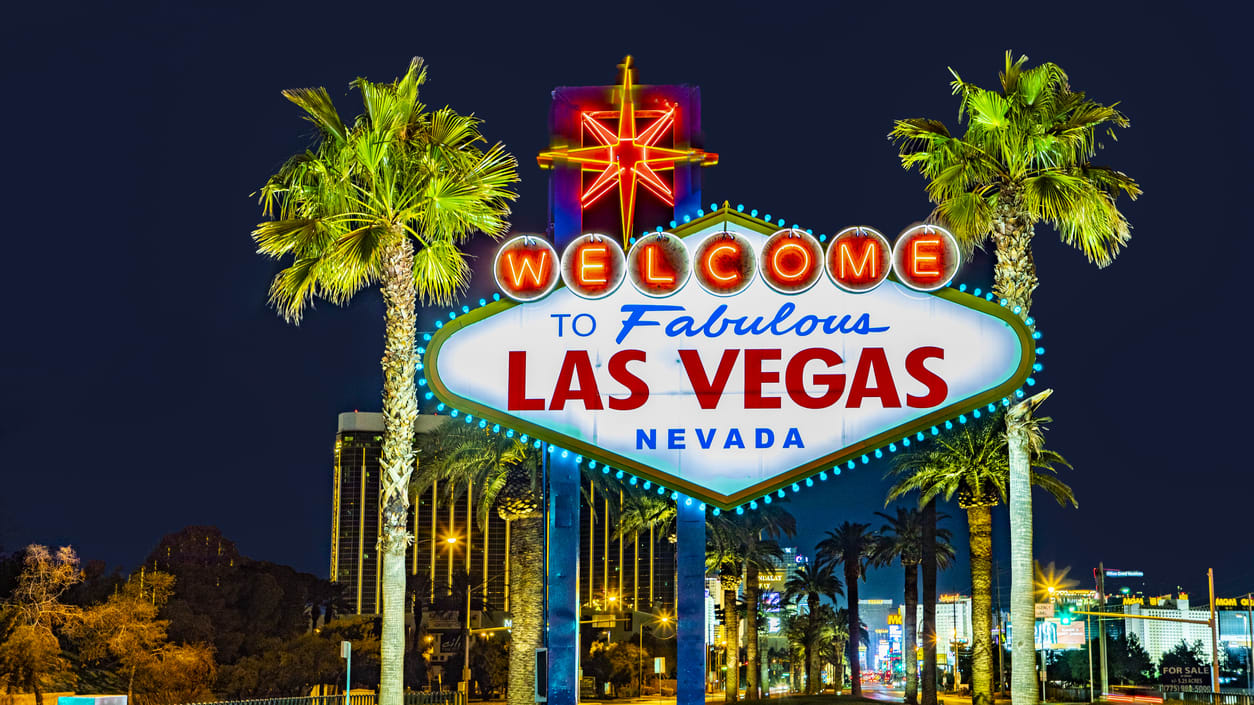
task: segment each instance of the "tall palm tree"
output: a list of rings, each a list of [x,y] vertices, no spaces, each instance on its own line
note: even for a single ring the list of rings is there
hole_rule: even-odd
[[[509,705],[531,704],[535,674],[534,650],[543,643],[543,594],[544,544],[543,495],[537,457],[528,454],[524,443],[464,423],[450,420],[419,438],[420,471],[413,479],[411,494],[417,495],[436,482],[454,500],[474,488],[476,522],[482,527],[486,525],[493,508],[508,525],[510,571],[509,590],[512,618],[508,698]]]
[[[775,539],[794,536],[796,532],[796,519],[781,506],[782,500],[777,501],[758,510],[741,514],[722,513],[718,518],[707,515],[707,568],[727,568],[738,561],[744,586],[745,620],[744,636],[748,665],[746,673],[746,699],[758,699],[761,695],[760,686],[761,658],[759,652],[759,630],[758,607],[760,599],[760,572],[777,570],[784,553]],[[725,591],[730,581],[724,581]]]
[[[751,530],[746,532],[746,539],[742,556],[744,581],[746,657],[748,664],[746,675],[746,699],[758,699],[762,698],[760,633],[761,625],[759,609],[761,600],[760,575],[763,570],[771,571],[777,568],[783,560],[784,554],[778,542],[772,539],[761,539],[759,534]]]
[[[1101,132],[1115,140],[1114,127],[1127,127],[1130,121],[1113,106],[1103,105],[1072,89],[1065,71],[1051,62],[1026,69],[1027,57],[1007,51],[999,91],[983,89],[954,75],[953,90],[960,100],[959,121],[969,117],[964,135],[955,138],[942,122],[922,117],[897,121],[889,136],[897,143],[903,167],[917,169],[928,181],[929,198],[936,204],[935,213],[967,247],[980,244],[991,236],[995,246],[994,293],[1027,322],[1038,280],[1031,247],[1036,223],[1044,221],[1054,228],[1063,242],[1080,250],[1090,262],[1106,267],[1130,239],[1130,225],[1116,204],[1120,193],[1134,199],[1142,193],[1138,184],[1126,174],[1090,161],[1102,145]],[[1032,623],[1032,517],[1027,438],[1010,427],[1010,451],[1019,459],[1012,464],[1010,482],[1011,566],[1011,620],[1016,624]],[[1012,697],[1020,705],[1034,701],[1036,689],[1030,630],[1018,630],[1013,642]],[[1012,424],[1026,412],[1009,415]]]
[[[858,635],[861,624],[858,611],[858,580],[865,580],[867,566],[875,557],[878,539],[876,533],[870,530],[870,524],[845,521],[833,530],[826,531],[827,537],[816,545],[817,554],[835,563],[842,564],[846,589],[848,629],[849,635]],[[852,694],[856,697],[861,697],[861,671],[858,653],[858,638],[851,638],[847,641],[848,657]]]
[[[904,690],[904,701],[911,705],[917,704],[917,664],[914,646],[917,642],[916,619],[918,608],[918,568],[922,560],[922,521],[919,511],[899,506],[895,516],[879,512],[874,513],[888,522],[879,529],[874,563],[880,566],[887,566],[899,560],[903,567],[904,579],[903,657],[902,664],[905,679]]]
[[[507,229],[508,203],[517,196],[509,186],[518,179],[516,160],[499,144],[481,150],[480,121],[447,108],[429,112],[417,97],[426,75],[422,60],[415,57],[403,77],[387,84],[358,79],[351,84],[361,92],[366,111],[346,126],[324,88],[286,90],[283,95],[302,109],[320,133],[315,147],[290,158],[259,191],[266,220],[251,233],[261,254],[292,260],[272,281],[269,300],[288,321],[297,322],[316,297],[341,305],[366,286],[379,285],[386,307],[383,404],[385,423],[380,493],[383,614],[380,705],[401,705],[404,641],[404,556],[409,537],[406,525],[409,477],[413,469],[413,437],[417,406],[415,376],[416,301],[448,303],[468,282],[468,267],[459,245],[474,233],[501,234]]]
[[[911,492],[917,492],[920,504],[940,498],[949,501],[957,494],[959,507],[967,511],[972,579],[972,620],[973,642],[972,689],[974,705],[992,705],[993,699],[991,624],[991,560],[992,546],[991,508],[1006,499],[1009,485],[1009,457],[1002,413],[995,413],[963,425],[951,432],[936,437],[918,450],[898,455],[891,472],[901,476],[888,493],[890,501]],[[1076,503],[1072,490],[1054,475],[1056,464],[1068,465],[1066,460],[1056,452],[1039,447],[1032,460],[1031,482],[1045,489],[1061,504]],[[1034,619],[1019,624],[1033,624]]]
[[[844,595],[842,583],[833,573],[834,565],[828,560],[816,557],[813,563],[798,567],[785,582],[783,597],[786,602],[797,603],[804,602],[807,608],[806,613],[807,637],[802,646],[806,677],[805,694],[813,694],[815,686],[819,683],[816,643],[821,625],[820,599],[825,596],[834,603],[837,595]]]
[[[738,526],[731,522],[729,514],[722,514],[717,517],[707,514],[707,543],[706,556],[707,572],[718,574],[723,593],[725,645],[725,663],[727,667],[725,679],[725,702],[736,702],[739,698],[739,620],[737,606],[737,596],[742,580],[743,555]],[[622,522],[627,524],[627,511]]]
[[[820,658],[833,665],[836,672],[836,690],[838,695],[843,688],[844,665],[849,649],[849,641],[856,641],[852,650],[856,653],[858,644],[870,647],[869,631],[861,620],[857,619],[857,640],[849,638],[849,629],[850,620],[848,608],[834,608],[824,604],[819,608],[823,614],[823,630],[821,639]]]
[[[914,646],[918,641],[916,626],[918,611],[918,577],[919,567],[924,561],[923,545],[924,521],[923,513],[917,509],[897,507],[895,515],[879,512],[875,514],[888,521],[878,532],[879,539],[876,549],[875,564],[880,565],[890,565],[899,560],[904,570],[904,597],[903,601],[905,616],[903,620],[903,669],[905,673],[905,700],[908,704],[917,702],[918,683],[917,675],[918,671],[917,656]],[[934,531],[932,560],[946,567],[955,555],[949,543],[950,533],[946,528]]]

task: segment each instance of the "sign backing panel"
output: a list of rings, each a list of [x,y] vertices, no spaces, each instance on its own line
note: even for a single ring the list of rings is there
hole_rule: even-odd
[[[648,297],[628,285],[603,299],[587,300],[560,286],[543,299],[525,303],[498,301],[447,323],[428,345],[426,370],[434,393],[449,405],[726,509],[730,508],[1014,393],[1029,375],[1034,356],[1031,335],[1017,318],[996,304],[950,289],[924,294],[890,280],[866,293],[848,293],[826,281],[798,294],[781,294],[757,276],[740,294],[726,297],[713,296],[692,282],[668,298]],[[760,249],[768,237],[761,225],[743,216],[733,223],[713,215],[676,231],[690,251],[709,234],[727,228]]]

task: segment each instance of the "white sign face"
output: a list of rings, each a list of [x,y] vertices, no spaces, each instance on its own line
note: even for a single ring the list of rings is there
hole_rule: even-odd
[[[1011,314],[981,299],[948,289],[941,294],[916,292],[891,280],[866,293],[848,293],[825,280],[798,294],[783,294],[758,277],[739,294],[722,298],[690,284],[667,298],[652,298],[628,286],[603,299],[585,300],[562,286],[541,300],[520,304],[498,302],[448,324],[429,345],[427,372],[436,393],[456,409],[486,418],[724,508],[736,506],[786,485],[1012,393],[1025,379],[1033,361],[1029,333]],[[767,240],[764,234],[741,231],[756,249]],[[690,249],[703,237],[699,231],[683,240]]]

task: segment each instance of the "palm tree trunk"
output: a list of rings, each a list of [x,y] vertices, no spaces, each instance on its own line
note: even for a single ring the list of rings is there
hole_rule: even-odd
[[[918,597],[918,565],[911,563],[904,565],[904,600],[903,639],[903,668],[905,672],[905,683],[904,702],[910,705],[917,703],[918,682],[918,669],[916,645],[917,641]]]
[[[836,649],[834,668],[835,674],[835,694],[839,695],[843,694],[844,678],[844,663],[841,654],[844,650],[843,646]]]
[[[412,472],[414,427],[418,412],[416,400],[414,347],[416,327],[415,292],[412,243],[403,233],[386,249],[382,288],[385,305],[385,350],[382,361],[384,379],[383,402],[385,429],[381,461],[380,498],[382,512],[378,552],[382,553],[382,629],[380,645],[380,678],[379,705],[401,705],[403,692],[405,560],[405,551],[410,539],[407,528],[409,479]]]
[[[805,694],[813,694],[821,690],[821,675],[816,668],[816,654],[818,650],[814,640],[818,637],[812,636],[804,642],[805,650],[806,686]],[[820,596],[816,593],[811,593],[807,596],[808,622],[811,635],[817,634],[819,625],[817,621],[820,605]]]
[[[991,528],[991,508],[985,504],[967,508],[969,531],[970,559],[972,578],[972,610],[973,652],[971,687],[973,705],[992,705],[992,670],[993,666],[991,639],[991,555],[992,551]]]
[[[543,546],[543,515],[535,514],[512,519],[511,525],[511,560],[510,587],[512,622],[507,699],[508,705],[534,705],[535,661],[535,649],[542,645],[543,634],[542,573],[544,565]]]
[[[731,617],[735,614],[736,596],[736,589],[725,587],[723,600],[725,619],[725,664],[727,668],[725,676],[725,702],[737,702],[739,694],[739,620]]]
[[[858,648],[860,631],[859,627],[860,621],[858,610],[858,585],[860,562],[860,556],[846,556],[844,562],[846,593],[848,604],[847,612],[849,636],[847,642],[846,654],[849,664],[851,687],[851,694],[856,698],[862,697],[860,678],[861,674]]]
[[[1013,705],[1034,705],[1038,698],[1037,676],[1035,668],[1034,637],[1035,620],[1033,574],[1033,531],[1030,492],[1030,471],[1028,459],[1028,436],[1026,428],[1009,420],[1020,409],[1016,407],[1008,418],[1008,441],[1010,457],[1009,499],[1011,544],[1011,575],[1010,622],[1013,627],[1011,645],[1011,692]]]
[[[1012,415],[1025,416],[1021,403],[1007,416],[1010,463],[1009,482],[1009,501],[1011,552],[1011,576],[1010,617],[1012,625],[1033,625],[1033,628],[1017,628],[1013,631],[1011,692],[1013,705],[1032,705],[1037,702],[1037,692],[1034,650],[1034,591],[1033,587],[1032,514],[1027,434],[1021,428],[1017,433],[1010,422]],[[1032,303],[1032,295],[1038,283],[1031,245],[1034,229],[1030,221],[1019,209],[1020,197],[1017,190],[1003,185],[1001,202],[995,217],[993,237],[995,243],[994,292],[1005,300],[1010,309],[1026,320]]]
[[[922,705],[937,705],[936,678],[937,668],[936,621],[937,582],[936,541],[936,511],[935,500],[931,500],[923,507],[921,544],[922,560],[921,572],[923,609],[922,626],[922,637],[924,658],[921,689],[922,693]]]
[[[759,571],[756,565],[748,563],[745,570],[746,634],[746,658],[748,662],[746,677],[746,699],[757,699],[761,698],[760,685],[760,670],[759,639],[757,617],[757,613],[759,594]]]

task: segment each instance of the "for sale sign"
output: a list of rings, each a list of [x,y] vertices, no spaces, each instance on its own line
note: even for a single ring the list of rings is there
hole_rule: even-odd
[[[1160,669],[1162,686],[1166,690],[1203,687],[1209,689],[1212,685],[1210,665],[1205,665],[1199,666],[1165,666]]]
[[[987,300],[944,286],[954,277],[958,254],[950,236],[939,228],[910,229],[893,243],[867,227],[844,231],[823,249],[816,238],[800,231],[763,232],[758,221],[721,217],[640,239],[624,253],[613,239],[585,235],[560,252],[538,237],[509,240],[495,257],[494,270],[506,298],[446,323],[429,344],[425,371],[436,396],[456,409],[723,508],[730,508],[878,449],[910,443],[915,434],[1015,393],[1029,375],[1034,359],[1031,335],[1014,314]]]

